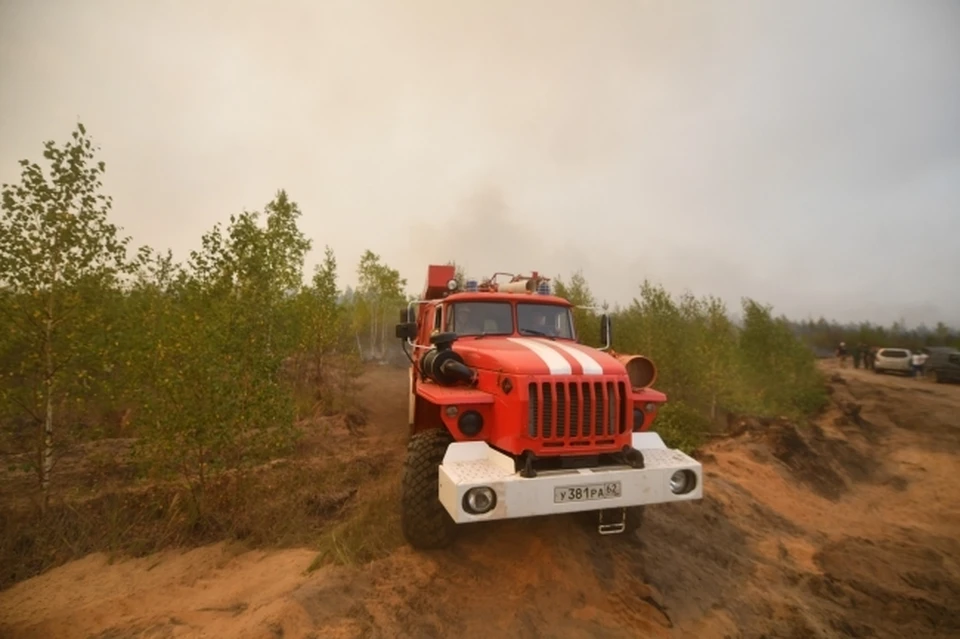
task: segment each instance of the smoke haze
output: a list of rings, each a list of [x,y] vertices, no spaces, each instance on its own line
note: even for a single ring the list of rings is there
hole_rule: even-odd
[[[960,3],[948,0],[763,3],[753,2],[375,2],[247,1],[0,0],[0,182],[16,181],[20,158],[39,159],[44,139],[64,140],[78,120],[85,122],[107,164],[106,191],[114,196],[114,219],[137,244],[171,249],[182,260],[210,227],[242,209],[260,209],[283,187],[305,212],[300,228],[315,242],[309,266],[320,260],[324,243],[334,247],[346,286],[363,249],[372,249],[420,290],[428,262],[454,259],[475,275],[522,270],[564,275],[582,269],[598,298],[628,303],[645,277],[677,293],[718,294],[734,308],[748,295],[792,316],[960,324],[960,299],[954,279],[960,272]]]

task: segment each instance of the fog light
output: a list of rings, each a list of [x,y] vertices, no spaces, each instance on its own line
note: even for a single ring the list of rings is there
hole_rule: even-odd
[[[657,409],[657,404],[652,402],[648,402],[644,407],[646,411],[651,413],[656,411]]]
[[[445,408],[445,412],[448,417],[455,417],[458,413],[458,408],[455,406],[450,405]]]
[[[480,433],[483,426],[483,418],[477,411],[467,411],[461,415],[458,421],[458,428],[463,434],[469,437],[473,437]]]
[[[696,475],[690,470],[679,470],[673,473],[670,478],[670,488],[673,493],[679,495],[685,494],[691,492],[696,486]]]
[[[463,500],[463,507],[469,514],[484,514],[492,510],[496,505],[496,493],[490,487],[476,487],[468,490],[465,494]]]

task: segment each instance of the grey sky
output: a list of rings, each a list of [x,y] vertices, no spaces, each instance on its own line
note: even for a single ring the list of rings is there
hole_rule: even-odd
[[[794,317],[960,322],[960,24],[960,3],[953,0],[743,2],[558,2],[428,2],[0,0],[0,181],[16,180],[18,158],[39,158],[43,139],[64,140],[79,118],[86,124],[108,164],[106,186],[115,199],[115,219],[134,240],[185,257],[204,231],[242,209],[260,209],[283,187],[305,212],[301,226],[314,243],[310,266],[321,258],[324,243],[335,249],[346,285],[364,248],[377,252],[420,290],[428,261],[457,259],[474,275],[501,270],[568,274],[581,268],[599,297],[628,303],[645,277],[674,290],[722,296],[735,310],[741,296],[755,297]]]

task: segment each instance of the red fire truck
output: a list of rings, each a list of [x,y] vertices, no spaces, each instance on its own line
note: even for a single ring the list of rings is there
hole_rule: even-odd
[[[644,356],[613,353],[610,315],[601,314],[601,349],[579,343],[570,302],[552,293],[549,279],[534,272],[529,275],[498,274],[459,284],[452,265],[430,265],[422,297],[405,308],[395,333],[410,361],[409,416],[410,436],[402,485],[402,530],[410,545],[423,549],[446,547],[455,539],[459,524],[491,520],[596,511],[599,534],[638,530],[645,505],[702,499],[702,464],[681,451],[668,448],[651,428],[667,396],[652,388],[657,373],[654,363]]]

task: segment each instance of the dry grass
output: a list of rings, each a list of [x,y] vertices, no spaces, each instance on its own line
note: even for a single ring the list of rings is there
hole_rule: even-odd
[[[44,514],[22,492],[33,478],[27,473],[5,473],[8,487],[0,499],[0,589],[92,552],[103,551],[120,555],[140,556],[171,547],[189,547],[227,539],[238,541],[249,547],[327,546],[330,540],[349,535],[352,543],[363,534],[361,521],[375,522],[375,506],[352,504],[359,495],[365,496],[396,479],[380,479],[391,462],[389,451],[370,451],[360,440],[362,415],[343,416],[304,422],[304,437],[291,458],[275,460],[245,473],[226,473],[209,484],[200,499],[179,482],[144,482],[130,475],[129,441],[106,441],[76,449],[63,465],[59,477],[62,488]],[[388,509],[387,497],[372,496]],[[373,541],[368,554],[384,545]]]
[[[343,472],[311,462],[291,461],[275,464],[251,475],[227,477],[210,485],[199,504],[183,486],[171,484],[109,492],[84,500],[57,499],[43,515],[37,508],[3,506],[0,510],[0,588],[4,587],[91,552],[102,551],[139,557],[165,548],[200,545],[224,539],[237,540],[254,547],[309,545],[318,539],[326,526],[355,495],[360,485],[369,478],[369,469],[355,464],[352,471]]]
[[[403,455],[403,432],[381,425],[368,434],[366,425],[369,396],[360,393],[353,369],[326,375],[327,388],[301,394],[301,436],[291,454],[244,472],[226,472],[208,483],[202,496],[195,495],[181,482],[144,479],[131,456],[135,437],[96,440],[73,445],[63,454],[54,473],[53,500],[44,514],[35,505],[36,476],[24,469],[27,453],[6,454],[7,462],[0,470],[0,589],[87,554],[100,551],[122,556],[141,556],[168,548],[197,546],[225,540],[244,548],[307,546],[319,549],[316,563],[359,564],[382,557],[403,543],[399,525],[399,488]],[[403,390],[404,379],[392,375],[382,379],[380,368],[373,368],[367,381],[378,390]],[[380,407],[378,420],[389,420],[397,408],[389,403]],[[331,396],[339,395],[335,415],[329,416]]]
[[[318,542],[319,553],[307,571],[312,571],[326,564],[351,565],[363,564],[386,556],[404,543],[400,528],[399,505],[399,474],[386,474],[376,481],[362,486],[353,502],[346,507],[342,517],[325,529]]]

